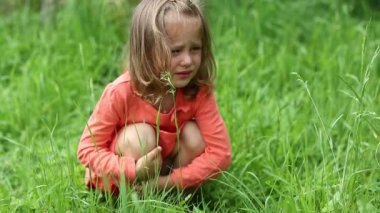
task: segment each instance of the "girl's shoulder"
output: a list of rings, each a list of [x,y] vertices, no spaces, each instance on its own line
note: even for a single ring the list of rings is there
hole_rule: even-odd
[[[112,82],[110,83],[114,86],[117,86],[121,84],[127,84],[129,85],[131,80],[129,72],[124,72],[119,76]]]
[[[176,97],[179,98],[178,102],[182,105],[186,106],[190,106],[196,110],[197,109],[204,104],[209,102],[209,101],[214,99],[214,91],[212,87],[206,86],[200,86],[195,96],[196,97],[190,98],[185,95],[184,91],[182,90],[179,96]]]
[[[113,99],[118,100],[126,100],[132,93],[133,95],[133,91],[129,74],[130,73],[124,72],[114,80],[107,85],[104,92],[106,93],[104,94],[110,95]]]

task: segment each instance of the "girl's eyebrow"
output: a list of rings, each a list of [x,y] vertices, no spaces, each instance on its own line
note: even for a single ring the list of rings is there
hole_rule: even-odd
[[[181,44],[177,44],[179,45],[173,45],[172,48],[179,49],[181,49],[185,47],[185,45]],[[191,46],[201,46],[202,45],[202,41],[198,41],[200,42],[191,42]]]
[[[181,49],[185,46],[183,45],[172,45],[171,48],[176,49]]]
[[[200,41],[195,41],[190,44],[195,45],[197,46],[202,45],[202,40],[198,40]]]

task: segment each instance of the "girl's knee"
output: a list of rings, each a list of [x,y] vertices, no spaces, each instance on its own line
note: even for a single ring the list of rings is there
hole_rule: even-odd
[[[188,121],[185,125],[182,130],[182,135],[181,133],[182,139],[182,144],[181,148],[183,148],[188,152],[194,153],[195,155],[199,155],[204,152],[206,146],[201,133],[197,124],[193,121]]]
[[[117,135],[116,142],[116,153],[120,155],[126,156],[130,156],[136,159],[138,159],[156,147],[156,140],[155,131],[153,127],[148,124],[142,123],[136,124],[131,124],[121,129]]]

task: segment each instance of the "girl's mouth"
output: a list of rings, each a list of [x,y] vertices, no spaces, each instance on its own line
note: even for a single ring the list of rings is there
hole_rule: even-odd
[[[176,72],[175,74],[178,78],[183,79],[184,79],[188,78],[191,74],[193,72],[189,71],[185,71],[181,72]]]

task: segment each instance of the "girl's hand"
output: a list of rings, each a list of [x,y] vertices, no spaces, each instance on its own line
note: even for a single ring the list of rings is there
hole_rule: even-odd
[[[160,167],[161,169],[162,161],[161,155],[160,153],[162,148],[160,147],[156,147],[148,153],[137,160],[136,165],[136,178],[141,181],[147,180],[150,177],[154,177],[155,173],[159,173]]]
[[[147,184],[148,188],[157,188],[158,191],[161,191],[165,189],[169,189],[175,186],[173,182],[171,180],[169,175],[165,176],[159,176],[158,179],[151,179],[147,181]]]

